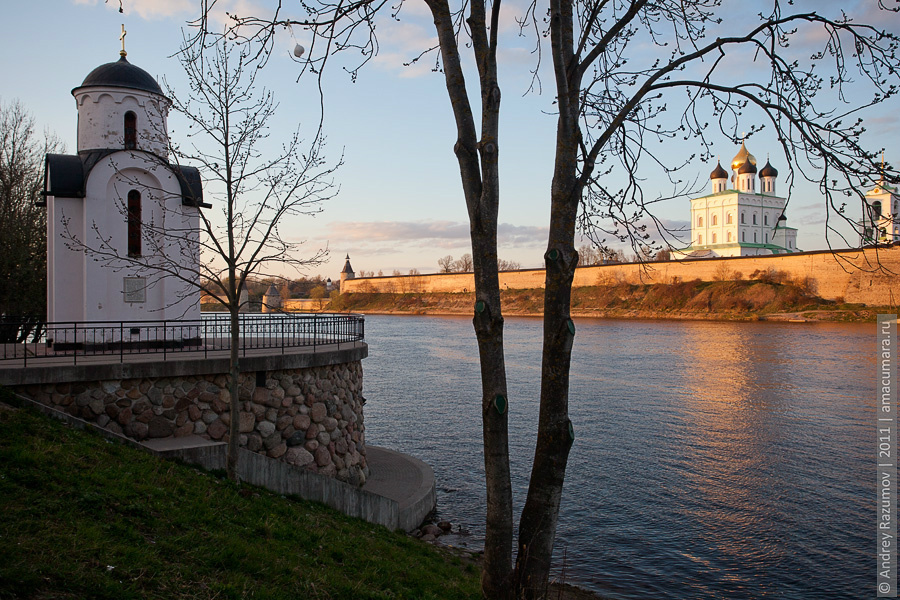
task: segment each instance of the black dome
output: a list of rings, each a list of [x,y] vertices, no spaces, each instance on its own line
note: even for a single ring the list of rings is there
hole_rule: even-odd
[[[757,169],[755,165],[748,160],[739,168],[738,173],[740,174],[757,173]]]
[[[711,180],[720,179],[728,179],[728,173],[724,170],[719,162],[717,165],[716,169],[711,172],[710,177]]]
[[[778,177],[778,171],[772,166],[767,159],[767,163],[759,173],[759,177]]]
[[[123,55],[118,61],[109,63],[99,66],[89,73],[81,85],[73,90],[73,93],[80,88],[97,86],[126,88],[146,91],[161,95],[164,95],[156,80],[148,73],[142,69],[129,63]]]

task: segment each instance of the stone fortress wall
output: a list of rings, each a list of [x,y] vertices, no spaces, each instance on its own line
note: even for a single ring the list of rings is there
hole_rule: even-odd
[[[891,307],[900,300],[900,246],[848,250],[803,252],[795,254],[672,261],[580,267],[576,271],[573,285],[578,288],[619,282],[640,283],[667,283],[696,280],[709,281],[732,278],[739,274],[746,280],[755,271],[775,270],[797,280],[808,279],[814,292],[824,299]],[[474,291],[474,276],[470,273],[437,274],[360,278],[345,280],[343,292],[422,293],[436,292],[453,293]],[[532,289],[544,287],[544,269],[531,269],[499,273],[501,289]]]

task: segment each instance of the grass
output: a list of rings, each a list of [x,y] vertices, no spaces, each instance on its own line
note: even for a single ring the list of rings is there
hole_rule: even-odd
[[[219,599],[436,599],[479,598],[479,572],[477,566],[399,533],[343,516],[323,506],[296,499],[288,499],[257,488],[242,486],[182,464],[159,460],[150,455],[71,428],[30,411],[0,406],[0,598]]]

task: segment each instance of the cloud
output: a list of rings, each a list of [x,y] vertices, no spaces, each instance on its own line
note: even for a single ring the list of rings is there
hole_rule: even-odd
[[[197,2],[193,0],[103,0],[108,9],[117,11],[121,8],[125,15],[136,15],[145,20],[158,20],[176,17],[192,17],[199,16]],[[210,14],[211,22],[221,25],[231,22],[226,13],[241,15],[256,15],[263,16],[272,12],[268,9],[264,9],[251,0],[220,0]],[[75,5],[97,6],[102,0],[72,0]]]
[[[794,227],[798,224],[805,225],[818,225],[826,223],[825,215],[826,207],[823,202],[818,204],[804,205],[790,208],[790,213],[787,215],[789,219],[788,223],[790,227],[793,221]]]
[[[163,19],[179,15],[188,14],[196,10],[196,3],[191,0],[106,0],[105,3],[108,9],[119,11],[120,7],[126,15],[135,14],[146,20]],[[100,0],[73,0],[76,5],[86,5],[93,6],[98,4]]]
[[[892,133],[896,131],[900,128],[900,115],[894,112],[890,112],[876,116],[872,116],[865,118],[864,125],[870,130],[879,134]]]
[[[431,73],[435,63],[436,51],[423,56],[416,64],[405,66],[427,49],[437,46],[438,41],[434,31],[419,23],[410,20],[398,22],[393,20],[380,19],[378,23],[380,49],[378,55],[373,59],[373,63],[384,70],[396,72],[400,77],[407,78],[417,77]]]
[[[427,220],[421,221],[351,222],[329,222],[326,237],[330,240],[374,246],[389,243],[397,245],[453,248],[467,245],[470,241],[469,224],[460,222]],[[547,227],[521,226],[503,223],[498,226],[498,245],[505,247],[527,246],[546,242]]]

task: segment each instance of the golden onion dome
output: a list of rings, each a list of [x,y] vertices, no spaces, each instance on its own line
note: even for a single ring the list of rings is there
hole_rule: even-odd
[[[742,141],[741,148],[732,161],[731,165],[733,171],[738,171],[743,164],[747,162],[755,166],[757,162],[756,158],[747,150],[744,142]]]

